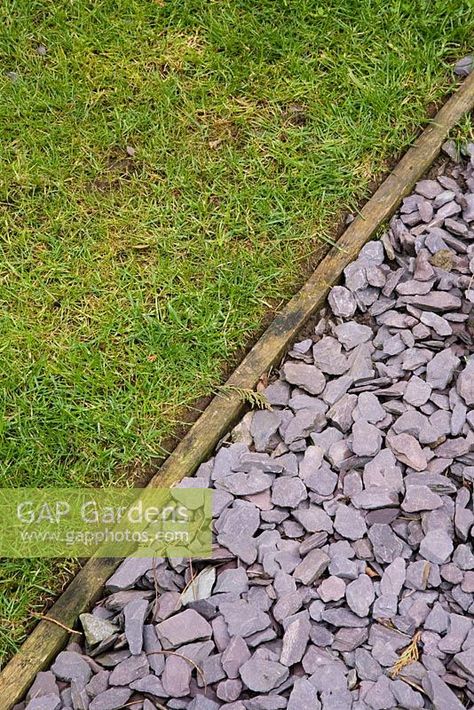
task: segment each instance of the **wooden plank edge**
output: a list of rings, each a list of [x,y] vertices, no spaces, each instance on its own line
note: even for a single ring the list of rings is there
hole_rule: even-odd
[[[225,384],[242,388],[254,388],[260,378],[282,355],[288,346],[313,313],[322,305],[330,289],[339,279],[345,267],[351,262],[379,228],[395,211],[402,198],[410,192],[415,183],[427,170],[439,152],[442,144],[449,132],[466,112],[474,109],[474,72],[472,72],[443,106],[367,203],[303,286],[277,316],[229,378]],[[212,452],[219,441],[236,421],[244,408],[237,395],[231,394],[225,397],[216,396],[150,482],[150,486],[169,486],[194,473],[196,469]],[[23,698],[38,672],[45,668],[66,643],[69,633],[50,621],[42,620],[0,674],[0,695],[4,709],[9,710]],[[68,627],[74,626],[79,614],[88,609],[98,598],[107,579],[120,563],[120,559],[91,559],[85,564],[47,614]]]

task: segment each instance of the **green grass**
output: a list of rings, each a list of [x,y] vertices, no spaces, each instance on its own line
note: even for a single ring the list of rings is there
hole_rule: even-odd
[[[469,50],[474,34],[473,6],[468,0],[327,1],[182,0],[178,2],[128,0],[6,0],[1,4],[0,199],[0,347],[1,351],[0,486],[111,484],[163,453],[162,444],[182,417],[183,408],[219,384],[223,367],[257,329],[269,304],[275,306],[295,289],[317,247],[331,238],[337,218],[361,199],[392,158],[410,143],[430,104],[439,101],[454,82],[449,65]],[[31,561],[5,563],[0,572],[1,651],[10,654],[24,636],[28,611],[59,585],[50,565]],[[47,46],[45,57],[36,52],[38,43]]]

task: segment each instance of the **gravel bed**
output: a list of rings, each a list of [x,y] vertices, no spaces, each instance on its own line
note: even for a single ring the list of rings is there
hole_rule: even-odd
[[[272,408],[249,412],[196,475],[197,484],[214,487],[214,560],[193,563],[201,598],[181,594],[191,580],[188,560],[127,559],[107,582],[106,595],[90,614],[81,615],[86,645],[73,641],[57,657],[50,670],[39,674],[19,710],[112,710],[116,709],[263,710],[383,710],[393,708],[455,710],[474,706],[474,555],[472,550],[474,457],[474,313],[474,143],[468,146],[459,160],[450,141],[443,148],[454,162],[439,176],[419,181],[380,240],[368,243],[344,272],[343,285],[335,286],[307,337],[294,345],[264,393]]]

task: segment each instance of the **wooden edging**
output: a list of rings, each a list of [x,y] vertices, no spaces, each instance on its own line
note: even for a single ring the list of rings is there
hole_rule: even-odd
[[[445,104],[364,207],[298,293],[293,297],[271,324],[227,381],[230,396],[215,397],[150,482],[150,486],[170,486],[185,476],[191,476],[196,469],[213,451],[216,445],[242,413],[243,406],[237,394],[232,394],[232,387],[254,388],[262,375],[280,358],[297,333],[309,318],[323,303],[331,287],[340,277],[344,268],[358,255],[359,251],[396,209],[401,199],[410,192],[415,182],[425,173],[438,153],[447,135],[464,114],[474,108],[474,71]],[[6,666],[0,675],[0,695],[2,707],[9,710],[22,699],[38,672],[45,668],[66,643],[68,631],[44,619],[34,629],[19,651]],[[119,564],[121,559],[91,559],[85,564],[50,610],[48,616],[68,627],[74,626],[79,614],[88,609],[99,597],[105,582]]]

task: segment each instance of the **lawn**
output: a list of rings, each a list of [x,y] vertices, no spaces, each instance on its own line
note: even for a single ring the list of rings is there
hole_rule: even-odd
[[[359,201],[426,120],[428,106],[440,101],[453,84],[451,63],[468,52],[474,35],[474,10],[469,0],[311,1],[185,0],[178,2],[131,0],[7,0],[1,4],[0,201],[1,412],[0,421],[0,486],[110,485],[125,480],[164,453],[163,444],[195,399],[214,390],[239,348],[260,329],[263,315],[289,297],[332,235],[338,219]],[[23,638],[33,610],[61,585],[68,564],[6,561],[0,568],[1,654],[11,654]]]

